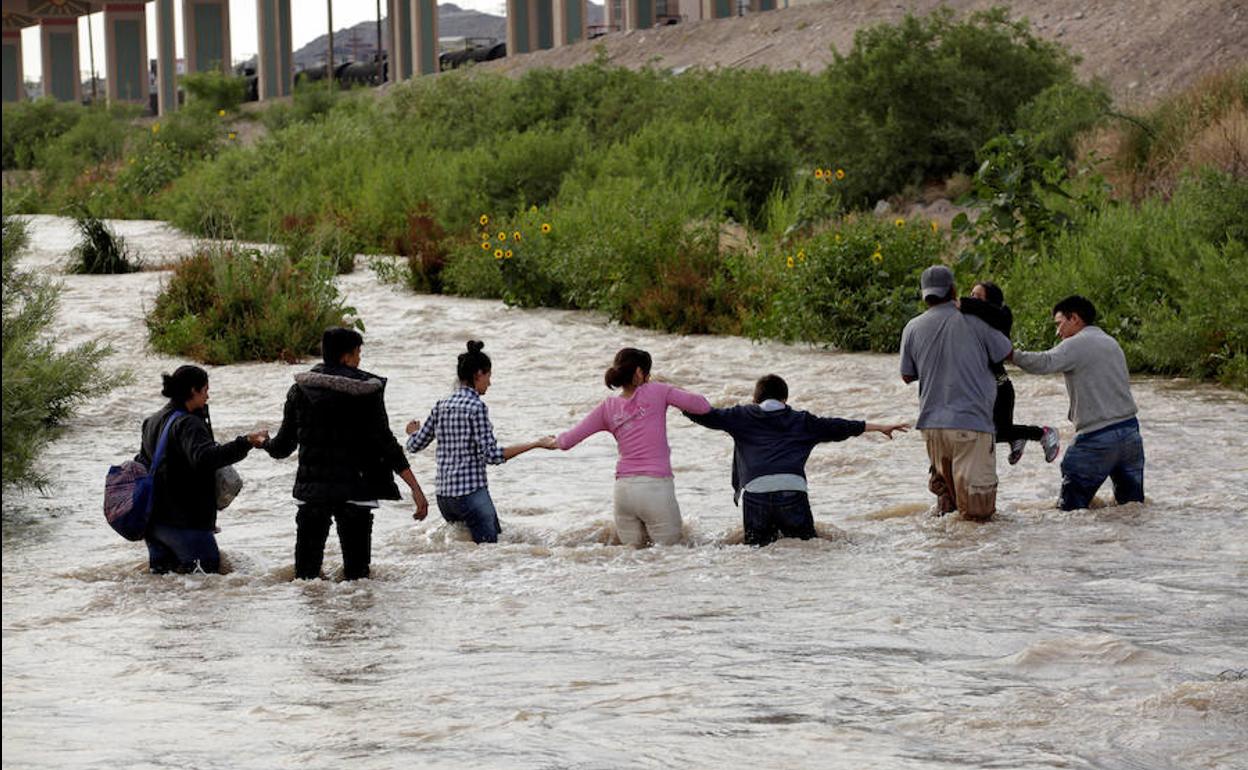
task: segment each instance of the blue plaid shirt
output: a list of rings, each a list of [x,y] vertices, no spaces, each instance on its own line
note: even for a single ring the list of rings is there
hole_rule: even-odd
[[[496,441],[488,414],[488,408],[473,388],[461,387],[449,397],[437,403],[420,429],[409,437],[406,445],[409,452],[419,452],[437,438],[436,459],[437,470],[435,481],[437,495],[451,497],[467,495],[487,485],[486,465],[504,463],[503,450]]]

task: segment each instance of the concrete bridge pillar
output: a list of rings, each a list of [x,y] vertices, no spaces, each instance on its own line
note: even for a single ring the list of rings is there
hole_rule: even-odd
[[[411,0],[387,0],[389,25],[389,32],[387,44],[388,62],[388,72],[387,81],[392,82],[399,82],[412,77],[414,56],[413,33],[414,25]]]
[[[622,8],[623,24],[622,29],[626,30],[635,29],[647,29],[653,27],[656,23],[656,0],[622,0]]]
[[[437,0],[410,0],[412,21],[411,34],[413,45],[413,74],[421,75],[437,73],[439,69],[438,60],[439,53]]]
[[[552,0],[507,0],[506,10],[507,18],[507,54],[511,55],[552,48],[554,44],[554,12]]]
[[[121,101],[147,104],[149,99],[149,83],[147,63],[146,20],[145,4],[141,2],[126,3],[109,3],[104,6],[104,21],[107,97],[110,102]]]
[[[40,20],[42,66],[45,95],[61,101],[81,102],[81,82],[78,37],[78,18],[70,18],[45,18]]]
[[[778,6],[777,0],[749,0],[749,12],[754,13],[775,10]]]
[[[291,95],[293,87],[292,59],[291,0],[257,0],[258,43],[257,70],[259,98],[264,100]]]
[[[553,35],[555,46],[563,46],[588,39],[588,9],[586,0],[553,0],[553,22],[554,26]]]
[[[177,110],[176,29],[174,11],[174,0],[155,0],[157,71],[157,114],[164,115]]]
[[[216,69],[225,74],[230,74],[232,65],[230,43],[229,0],[183,0],[183,27],[185,55],[188,73],[204,72]]]
[[[731,17],[736,15],[736,0],[701,0],[702,4],[702,17],[705,19],[718,19]]]
[[[3,56],[2,61],[3,93],[3,102],[15,102],[25,100],[26,96],[24,85],[21,32],[16,29],[5,29],[3,33]]]

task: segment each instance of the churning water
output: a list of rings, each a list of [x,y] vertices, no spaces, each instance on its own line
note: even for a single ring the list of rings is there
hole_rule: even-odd
[[[159,375],[182,362],[149,352],[142,319],[165,275],[147,272],[109,277],[67,276],[59,327],[66,343],[106,334],[119,347],[113,362],[136,370],[136,384],[89,402],[44,459],[54,483],[42,494],[6,495],[3,533],[3,765],[15,768],[954,768],[1248,768],[1248,402],[1238,394],[1191,383],[1144,379],[1134,383],[1148,458],[1146,504],[1064,513],[1053,509],[1059,476],[1033,444],[1019,466],[1000,466],[999,516],[987,526],[930,517],[923,443],[915,432],[890,442],[877,434],[817,448],[808,467],[820,540],[744,548],[729,486],[730,441],[671,414],[668,425],[688,544],[637,551],[610,544],[614,442],[602,434],[569,453],[532,452],[491,471],[491,488],[505,528],[499,546],[478,547],[436,514],[416,525],[409,503],[386,503],[377,514],[372,581],[292,583],[294,459],[276,463],[257,451],[238,466],[248,486],[221,518],[225,576],[149,576],[143,546],[122,541],[101,520],[101,484],[106,466],[135,452],[140,420],[160,405]],[[724,405],[746,399],[756,376],[773,371],[789,379],[795,405],[823,414],[879,420],[914,419],[917,395],[899,380],[895,356],[844,354],[730,338],[670,336],[613,325],[590,313],[509,309],[495,302],[413,295],[360,270],[339,283],[367,323],[363,367],[389,377],[388,404],[395,435],[451,389],[455,356],[468,338],[482,338],[494,361],[494,384],[486,398],[500,441],[511,443],[567,428],[606,395],[600,376],[617,347],[633,344],[653,351],[657,374]],[[276,429],[286,388],[302,366],[245,364],[211,368],[213,421],[219,440],[258,426]],[[1019,375],[1019,421],[1069,426],[1061,379]],[[73,242],[66,220],[36,217],[27,267],[58,265]],[[117,223],[149,262],[187,251],[188,240],[154,223]],[[432,450],[412,466],[432,498]],[[327,570],[341,564],[331,534]]]

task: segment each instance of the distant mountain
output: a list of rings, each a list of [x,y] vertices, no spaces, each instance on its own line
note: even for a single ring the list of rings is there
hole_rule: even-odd
[[[462,8],[452,3],[442,3],[438,5],[440,38],[471,37],[504,40],[506,36],[506,21],[504,17]],[[339,62],[348,60],[363,61],[371,60],[377,50],[378,26],[376,21],[366,21],[334,32],[334,59]],[[324,65],[328,43],[328,35],[322,35],[293,52],[295,71]],[[604,6],[589,1],[589,25],[603,24]],[[381,19],[381,35],[383,42],[389,30],[388,18]]]

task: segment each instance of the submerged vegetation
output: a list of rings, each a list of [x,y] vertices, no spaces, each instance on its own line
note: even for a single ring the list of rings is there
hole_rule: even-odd
[[[79,232],[80,241],[70,252],[69,272],[81,274],[109,274],[134,272],[139,269],[139,265],[132,257],[122,237],[118,235],[104,222],[84,209],[75,215],[75,225]]]
[[[211,309],[162,297],[162,304],[189,308],[149,319],[157,344],[212,360],[300,355],[299,334],[275,344],[276,326],[259,335],[235,298],[282,272],[349,270],[357,252],[401,255],[412,289],[501,298],[510,303],[596,309],[626,323],[681,332],[741,333],[857,349],[894,351],[903,322],[919,310],[916,274],[936,260],[953,262],[962,282],[991,278],[1007,289],[1022,345],[1051,345],[1049,307],[1074,290],[1095,300],[1109,330],[1121,338],[1135,370],[1192,375],[1248,388],[1242,288],[1232,276],[1244,275],[1248,67],[1214,78],[1145,114],[1115,114],[1104,87],[1077,80],[1071,55],[998,9],[957,19],[947,10],[859,31],[852,48],[820,74],[755,70],[630,71],[599,62],[562,71],[537,70],[516,79],[474,71],[417,79],[380,96],[314,90],[265,111],[255,142],[236,141],[228,87],[209,82],[184,111],[141,128],[110,116],[123,142],[102,141],[51,164],[51,146],[64,155],[75,124],[96,114],[38,105],[5,106],[5,166],[34,169],[14,197],[29,209],[56,211],[88,196],[105,215],[158,217],[203,236],[263,240],[287,246],[286,268],[237,269]],[[971,216],[954,223],[906,215],[904,203],[951,178],[962,179]],[[904,213],[873,214],[882,199]],[[227,350],[233,333],[251,341]],[[48,113],[42,124],[20,111]]]
[[[351,319],[355,310],[344,305],[333,284],[334,264],[322,258],[291,259],[287,254],[226,246],[203,248],[178,262],[146,319],[153,347],[163,353],[189,357],[212,365],[250,360],[294,362],[317,351],[323,330],[332,326],[363,326]]]

